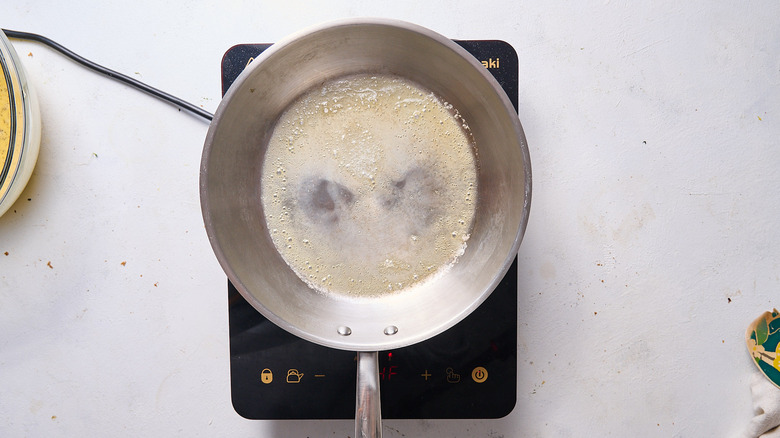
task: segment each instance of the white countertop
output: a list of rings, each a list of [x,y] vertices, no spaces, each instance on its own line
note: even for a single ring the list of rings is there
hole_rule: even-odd
[[[316,6],[304,2],[178,1],[35,1],[2,6],[0,27],[44,34],[88,58],[215,112],[220,100],[220,58],[234,43],[271,42],[314,23],[352,16],[382,16],[412,21],[455,39],[501,39],[513,45],[520,58],[519,113],[530,146],[534,183],[531,218],[520,253],[518,403],[508,418],[486,421],[385,421],[387,437],[734,436],[752,417],[748,379],[754,368],[744,345],[744,329],[761,312],[780,306],[780,26],[780,2],[717,6],[708,1],[631,3],[612,1],[557,3],[542,1],[476,5],[461,1],[358,3],[339,0]],[[0,436],[139,436],[344,437],[353,435],[351,421],[248,421],[235,414],[230,403],[226,279],[210,248],[201,219],[198,190],[199,160],[208,123],[85,69],[38,43],[13,41],[40,99],[43,126],[40,158],[29,185],[17,203],[0,220]]]

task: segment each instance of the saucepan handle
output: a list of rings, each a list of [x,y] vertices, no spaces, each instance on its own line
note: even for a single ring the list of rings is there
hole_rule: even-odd
[[[382,434],[379,379],[378,352],[357,352],[356,414],[355,433],[356,438],[381,438]]]

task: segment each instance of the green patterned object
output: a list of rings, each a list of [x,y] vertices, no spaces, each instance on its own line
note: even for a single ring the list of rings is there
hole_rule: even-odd
[[[780,313],[775,309],[771,312],[765,312],[749,326],[746,335],[746,340],[748,349],[756,364],[763,374],[771,381],[780,388]]]

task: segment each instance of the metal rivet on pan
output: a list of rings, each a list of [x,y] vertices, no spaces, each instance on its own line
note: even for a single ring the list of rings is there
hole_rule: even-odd
[[[347,336],[351,335],[352,331],[350,327],[345,326],[341,326],[337,328],[337,330],[338,334],[342,336]]]
[[[384,330],[384,334],[389,336],[392,335],[396,334],[398,332],[398,328],[395,326],[391,326],[393,325],[386,327]]]

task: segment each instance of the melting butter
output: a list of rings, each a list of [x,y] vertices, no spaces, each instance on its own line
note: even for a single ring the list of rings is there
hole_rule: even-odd
[[[289,107],[276,124],[264,159],[261,195],[266,221],[276,248],[297,275],[317,291],[349,295],[373,296],[405,289],[446,271],[465,250],[475,213],[477,186],[476,150],[466,123],[454,108],[417,84],[392,75],[355,75],[331,81],[306,93]]]

